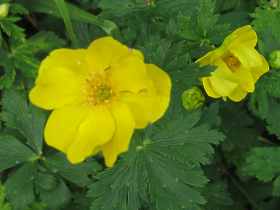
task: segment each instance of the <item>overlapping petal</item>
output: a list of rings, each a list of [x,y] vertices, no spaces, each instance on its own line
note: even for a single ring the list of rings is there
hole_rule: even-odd
[[[45,127],[44,134],[45,140],[48,145],[53,147],[65,153],[66,153],[69,147],[75,139],[80,125],[89,113],[90,109],[86,106],[82,106],[80,105],[73,105],[60,108],[53,111],[48,119],[47,123]]]
[[[109,76],[110,74],[111,81],[113,86],[117,92],[126,91],[137,93],[142,90],[147,88],[149,86],[150,82],[150,78],[148,77],[146,68],[145,63],[137,56],[132,54],[130,55],[125,57],[120,61],[117,63],[112,65],[108,71]]]
[[[110,110],[113,116],[116,127],[116,129],[112,138],[108,143],[104,144],[101,148],[104,156],[106,165],[110,167],[112,167],[117,159],[118,155],[124,152],[128,149],[131,137],[132,137],[135,126],[135,123],[134,118],[130,110],[127,105],[120,103],[115,103],[111,106]]]
[[[137,94],[129,93],[124,93],[122,96],[122,101],[126,103],[129,107],[134,117],[136,124],[136,128],[144,128],[148,125],[156,121],[163,116],[169,104],[171,88],[171,81],[169,77],[165,72],[155,65],[146,64],[147,74],[151,80],[147,87],[138,93]]]
[[[70,162],[75,164],[84,161],[87,157],[91,156],[96,149],[110,141],[113,136],[115,132],[116,128],[115,122],[111,113],[106,107],[100,106],[96,106],[98,107],[91,108],[86,117],[80,124],[75,136],[74,140],[67,150],[67,157]]]
[[[242,46],[240,46],[237,48],[230,49],[230,51],[235,57],[239,59],[244,68],[252,68],[256,67],[261,66],[263,61],[262,62],[262,57],[254,48],[250,48]]]
[[[214,89],[213,87],[214,87],[211,82],[210,79],[210,77],[204,77],[203,79],[202,77],[202,82],[205,90],[208,96],[209,95],[211,97],[216,98],[223,97],[217,93]]]

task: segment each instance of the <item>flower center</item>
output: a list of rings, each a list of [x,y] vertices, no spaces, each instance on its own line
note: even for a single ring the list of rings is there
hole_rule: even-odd
[[[86,92],[87,102],[92,105],[96,105],[105,104],[109,103],[112,99],[114,95],[114,93],[111,86],[109,81],[108,80],[104,75],[99,74],[95,74],[90,76],[89,76],[86,81]]]
[[[240,66],[241,64],[239,60],[233,55],[231,54],[223,58],[223,60],[227,65],[231,71],[235,72]]]

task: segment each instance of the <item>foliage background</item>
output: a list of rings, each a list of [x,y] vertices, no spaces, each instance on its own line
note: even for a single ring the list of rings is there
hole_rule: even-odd
[[[280,206],[280,99],[280,71],[274,68],[258,81],[256,91],[239,104],[208,98],[203,108],[189,113],[181,105],[181,92],[193,86],[200,86],[199,78],[210,73],[213,69],[208,67],[201,69],[194,62],[198,57],[222,43],[224,37],[237,27],[247,24],[252,24],[259,37],[258,50],[267,57],[273,50],[280,50],[280,2],[276,0],[147,0],[51,0],[19,0],[9,1],[1,0],[0,4],[9,2],[10,6],[8,16],[0,18],[0,72],[1,103],[0,160],[0,210],[188,210],[279,210]],[[93,40],[104,35],[111,35],[129,46],[140,49],[144,52],[146,62],[158,64],[171,75],[173,82],[173,97],[171,106],[164,119],[144,130],[136,132],[128,152],[123,154],[113,169],[104,168],[102,156],[94,157],[79,165],[70,165],[63,155],[48,147],[43,142],[43,128],[49,113],[32,106],[27,99],[28,91],[34,82],[40,61],[53,49],[64,47],[78,48],[87,46]]]

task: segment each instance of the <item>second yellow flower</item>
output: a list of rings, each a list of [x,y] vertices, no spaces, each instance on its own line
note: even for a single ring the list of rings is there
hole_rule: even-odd
[[[268,64],[264,57],[256,51],[255,47],[257,43],[257,35],[250,25],[248,25],[237,29],[224,40],[222,46],[208,53],[197,61],[201,66],[210,65],[216,66],[216,69],[212,72],[211,76],[202,78],[203,85],[205,90],[210,97],[217,98],[223,97],[224,99],[229,98],[233,101],[238,102],[245,98],[248,93],[253,92],[255,88],[255,84],[260,77],[269,70]]]

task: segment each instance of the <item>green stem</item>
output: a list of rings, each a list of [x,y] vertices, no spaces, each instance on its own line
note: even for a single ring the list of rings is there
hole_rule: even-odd
[[[231,181],[234,185],[242,194],[248,201],[253,207],[256,210],[261,210],[258,205],[250,196],[244,188],[238,181],[238,180],[229,173],[227,173],[229,176]]]
[[[222,150],[218,150],[218,152],[220,155],[222,159],[222,160],[225,170],[226,175],[230,178],[230,180],[232,183],[237,189],[247,200],[250,204],[255,210],[261,210],[258,205],[256,201],[252,198],[251,197],[245,189],[241,184],[228,170],[227,162],[223,154],[223,152]]]

